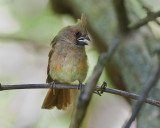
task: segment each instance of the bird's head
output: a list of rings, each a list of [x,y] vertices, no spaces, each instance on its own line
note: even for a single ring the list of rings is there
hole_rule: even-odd
[[[82,47],[86,45],[89,45],[87,44],[91,41],[90,40],[88,36],[86,26],[87,22],[86,18],[82,13],[81,19],[78,19],[77,23],[75,25],[69,26],[66,27],[61,30],[58,35],[61,35],[61,39],[62,37],[64,41],[65,40],[68,44],[69,42],[72,46],[76,47],[74,46],[78,47]]]

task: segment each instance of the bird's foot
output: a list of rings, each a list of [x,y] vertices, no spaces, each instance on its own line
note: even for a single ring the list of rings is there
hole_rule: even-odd
[[[92,93],[94,93],[100,96],[101,96],[101,92],[100,94],[99,90],[97,90]]]
[[[105,90],[107,87],[107,82],[106,84],[105,80],[101,86],[100,94],[101,93],[102,94]]]
[[[78,89],[82,91],[83,91],[84,85],[80,82],[79,81]]]
[[[55,86],[55,82],[53,81],[48,84],[50,84],[50,88],[52,91],[53,95],[55,95],[55,88],[54,90]]]
[[[102,95],[105,90],[107,86],[107,83],[104,81],[100,88],[100,90],[98,90],[94,91],[94,93],[100,96],[101,96],[101,93]]]

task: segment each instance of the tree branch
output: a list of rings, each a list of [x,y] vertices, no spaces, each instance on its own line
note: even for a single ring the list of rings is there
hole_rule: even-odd
[[[156,11],[158,12],[151,12],[146,14],[148,15],[144,18],[138,21],[137,23],[131,24],[129,26],[130,29],[137,29],[141,27],[151,21],[156,20],[157,17],[160,17],[160,11]]]
[[[147,6],[146,6],[142,0],[138,0],[139,4],[141,5],[142,9],[144,9],[147,14],[147,16],[145,18],[134,24],[132,24],[128,27],[131,29],[137,29],[142,26],[146,24],[151,21],[153,21],[157,23],[159,25],[160,25],[159,20],[158,22],[157,17],[159,17],[160,15],[160,11],[154,12]]]
[[[21,89],[40,89],[51,88],[50,84],[23,84],[19,85],[0,85],[0,91],[10,90]],[[97,86],[95,90],[96,91],[102,91],[104,92],[113,94],[126,97],[132,99],[136,100],[140,97],[138,95],[124,91],[119,90],[115,89],[107,88],[105,90],[98,86]],[[78,89],[78,85],[70,85],[58,84],[54,84],[56,85],[52,88],[59,89]],[[153,100],[149,99],[145,99],[145,103],[147,103],[155,106],[160,107],[160,102],[158,101]]]
[[[113,0],[113,2],[116,14],[118,22],[119,25],[118,25],[120,29],[121,32],[126,33],[129,31],[128,27],[129,21],[128,14],[127,16],[127,11],[125,5],[125,1],[123,0]]]

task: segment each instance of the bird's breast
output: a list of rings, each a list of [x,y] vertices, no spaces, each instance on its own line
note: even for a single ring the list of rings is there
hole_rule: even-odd
[[[83,52],[75,51],[71,50],[73,51],[67,51],[66,53],[61,52],[60,54],[54,53],[50,61],[50,74],[53,80],[57,80],[61,82],[72,82],[76,80],[80,81],[80,82],[84,81],[85,78],[87,73],[88,68],[87,61],[87,57],[85,51]]]

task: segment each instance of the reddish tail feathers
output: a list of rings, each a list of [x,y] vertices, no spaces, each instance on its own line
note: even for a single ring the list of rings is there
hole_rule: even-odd
[[[58,108],[56,109],[61,109],[65,110],[72,102],[72,90],[70,89],[58,89],[52,90],[54,89],[49,89],[49,90],[46,96],[42,105],[42,109],[51,109],[56,106]]]

